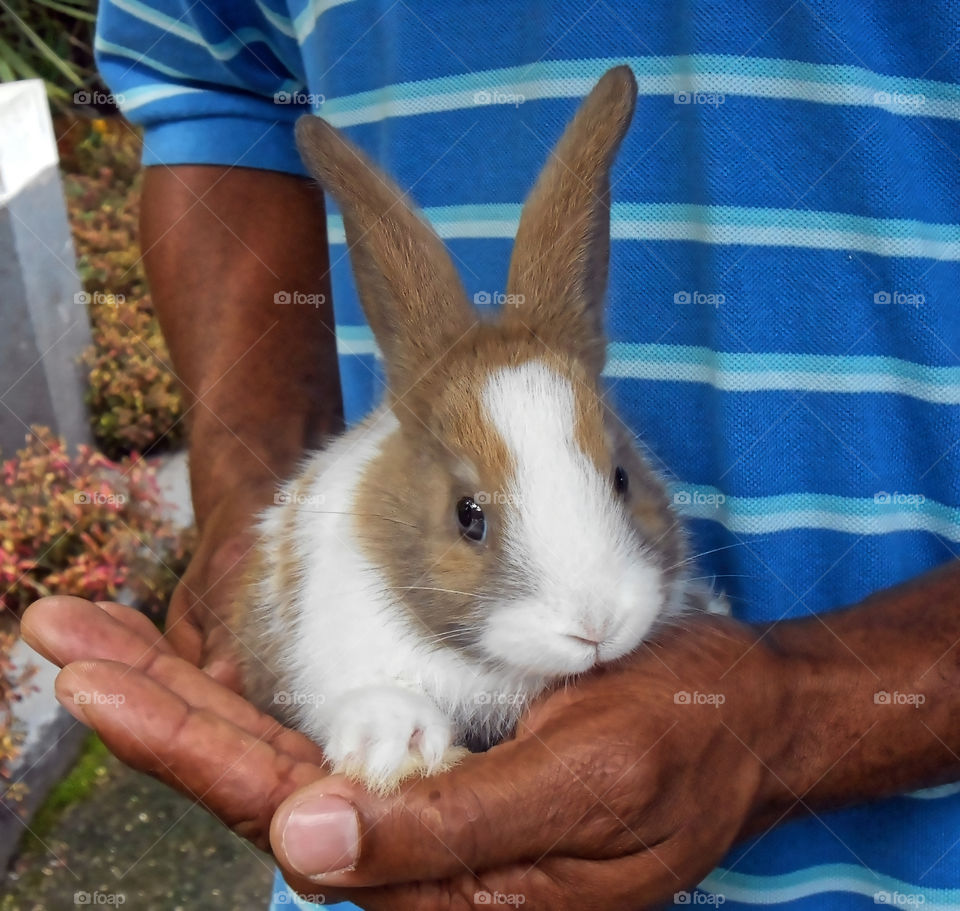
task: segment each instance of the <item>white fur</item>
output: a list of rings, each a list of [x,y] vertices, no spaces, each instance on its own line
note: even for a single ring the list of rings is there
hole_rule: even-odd
[[[533,361],[492,373],[482,395],[487,414],[508,447],[516,470],[503,494],[506,549],[517,576],[531,583],[528,598],[504,603],[490,617],[482,644],[491,657],[541,675],[560,676],[585,671],[598,662],[610,661],[635,649],[666,606],[662,574],[645,553],[613,485],[613,466],[601,471],[576,443],[574,393],[569,381],[541,362]]]

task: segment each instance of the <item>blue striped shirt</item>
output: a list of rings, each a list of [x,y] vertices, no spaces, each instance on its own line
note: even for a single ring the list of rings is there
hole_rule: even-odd
[[[145,126],[145,164],[211,163],[304,173],[292,140],[293,123],[305,110],[319,113],[346,132],[411,191],[451,250],[470,295],[481,305],[497,304],[522,200],[580,98],[610,65],[627,62],[640,83],[637,114],[612,175],[612,250],[607,324],[611,341],[605,374],[611,394],[689,520],[703,574],[715,578],[743,620],[769,621],[836,609],[954,558],[960,549],[960,118],[960,6],[951,0],[930,0],[914,11],[898,0],[805,0],[796,4],[723,0],[605,0],[585,6],[562,0],[521,5],[463,0],[455,5],[434,0],[251,0],[247,3],[179,0],[111,0],[102,4],[96,48],[101,68],[128,118]],[[732,851],[688,903],[723,902],[726,908],[856,909],[888,904],[960,909],[960,785],[794,820]],[[360,418],[380,395],[382,373],[353,287],[340,219],[332,209],[329,225],[338,344],[348,420]]]

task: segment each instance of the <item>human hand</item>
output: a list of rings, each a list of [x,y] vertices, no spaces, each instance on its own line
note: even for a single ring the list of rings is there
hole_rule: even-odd
[[[364,908],[446,910],[486,903],[550,909],[616,909],[652,907],[671,899],[676,892],[693,888],[720,860],[737,838],[754,829],[784,786],[771,771],[792,733],[785,721],[786,679],[779,661],[750,627],[727,619],[704,616],[666,634],[628,661],[584,678],[536,703],[522,721],[515,738],[467,761],[445,775],[416,782],[392,799],[380,800],[339,776],[318,781],[289,796],[279,807],[271,827],[274,856],[296,889],[373,889]],[[380,905],[377,887],[388,887],[389,900]]]
[[[478,891],[522,898],[525,908],[619,908],[652,906],[697,883],[749,825],[774,783],[766,765],[782,747],[783,670],[749,627],[719,618],[700,618],[621,665],[590,676],[532,706],[514,739],[467,760],[449,773],[409,785],[394,797],[379,800],[340,776],[327,776],[319,748],[297,733],[285,729],[175,655],[144,620],[119,605],[92,606],[78,599],[58,598],[39,601],[24,616],[24,637],[47,655],[68,666],[58,679],[58,697],[93,726],[118,757],[195,797],[232,828],[264,848],[269,842],[290,883],[307,897],[348,898],[369,909],[450,909],[474,904]],[[123,701],[89,699],[82,707],[71,703],[76,692],[124,695]]]
[[[93,603],[76,597],[48,597],[32,604],[22,616],[21,637],[45,658],[65,668],[56,680],[57,698],[75,718],[95,729],[112,752],[130,766],[154,776],[202,803],[227,825],[262,848],[268,849],[268,825],[281,796],[324,775],[322,749],[303,735],[286,728],[185,659],[178,656],[164,636],[140,612],[123,605],[106,602]]]

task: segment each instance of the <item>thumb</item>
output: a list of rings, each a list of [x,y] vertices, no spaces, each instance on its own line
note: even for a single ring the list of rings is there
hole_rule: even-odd
[[[540,740],[531,739],[506,742],[481,755],[470,756],[450,772],[414,782],[395,795],[381,799],[341,776],[326,777],[293,793],[278,808],[272,820],[270,838],[274,856],[284,869],[332,886],[355,887],[444,878],[524,860],[532,862],[550,852],[570,850],[578,819],[596,802],[589,791]]]

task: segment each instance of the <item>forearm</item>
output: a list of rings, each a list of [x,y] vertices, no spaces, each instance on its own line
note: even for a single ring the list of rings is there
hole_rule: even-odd
[[[748,827],[753,832],[788,814],[861,802],[922,786],[960,779],[960,560],[899,587],[877,593],[859,605],[839,612],[772,625],[763,640],[782,660],[788,714],[777,721],[787,733],[774,756],[765,759],[770,772],[757,816]]]
[[[286,476],[306,448],[341,426],[341,411],[322,194],[305,180],[278,173],[226,167],[180,166],[147,169],[142,202],[141,243],[153,300],[184,393],[187,412],[194,506],[201,524],[220,497],[242,485],[271,485]],[[274,302],[277,292],[323,295],[320,306],[281,305]]]

